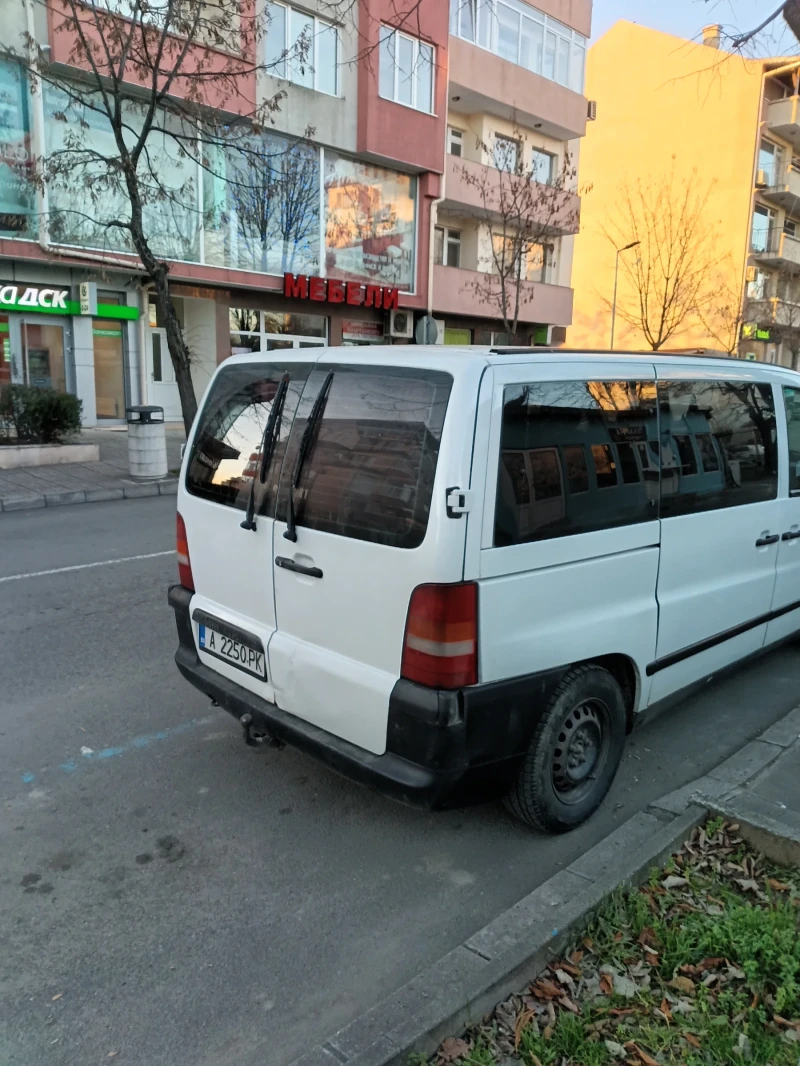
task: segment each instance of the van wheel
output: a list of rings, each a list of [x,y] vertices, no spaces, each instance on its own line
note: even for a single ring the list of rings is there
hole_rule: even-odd
[[[626,709],[622,690],[611,674],[600,666],[589,664],[571,668],[558,686],[538,724],[518,777],[504,801],[509,812],[527,824],[549,833],[566,832],[581,824],[597,809],[608,791],[621,761],[626,735]]]

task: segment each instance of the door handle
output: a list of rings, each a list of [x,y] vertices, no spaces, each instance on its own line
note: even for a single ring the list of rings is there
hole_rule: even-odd
[[[765,534],[755,542],[755,547],[762,547],[771,545],[780,541],[780,535]]]
[[[800,539],[800,530],[793,530],[785,532],[782,536],[782,541],[791,541],[796,539]]]
[[[306,566],[295,561],[287,557],[276,557],[275,562],[276,566],[280,567],[299,574],[316,578],[323,578],[323,572],[320,568],[313,566]]]

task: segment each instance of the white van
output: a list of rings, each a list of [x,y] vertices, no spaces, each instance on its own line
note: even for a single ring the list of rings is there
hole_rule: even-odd
[[[625,740],[636,716],[800,630],[800,373],[749,362],[658,355],[397,346],[363,349],[317,348],[235,356],[218,367],[186,448],[178,499],[179,584],[169,591],[181,641],[176,661],[185,678],[241,721],[247,743],[293,744],[347,775],[403,800],[438,809],[501,797],[519,818],[546,831],[565,831],[584,821],[600,804],[618,768]]]

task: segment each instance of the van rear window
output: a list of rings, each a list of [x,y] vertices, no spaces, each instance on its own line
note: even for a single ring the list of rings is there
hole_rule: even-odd
[[[286,520],[289,481],[308,416],[329,369],[335,371],[313,448],[306,458],[295,500],[297,525],[347,537],[402,548],[415,548],[422,544],[427,528],[440,444],[453,377],[445,373],[412,368],[335,366],[315,369],[308,381],[288,444],[277,517]]]
[[[256,513],[265,514],[274,507],[274,491],[293,418],[312,365],[308,363],[283,363],[231,365],[220,372],[200,413],[186,474],[186,488],[191,493],[216,503],[246,510],[253,480],[260,472],[264,432],[281,379],[288,373],[290,381],[283,408],[280,431],[277,435],[265,484],[257,481]]]

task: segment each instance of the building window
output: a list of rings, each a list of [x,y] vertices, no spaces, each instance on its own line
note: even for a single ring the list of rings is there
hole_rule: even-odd
[[[753,251],[762,253],[771,250],[771,241],[776,212],[760,204],[756,204],[754,210],[751,239],[751,244]]]
[[[331,95],[338,95],[338,57],[339,45],[337,28],[334,24],[283,4],[273,2],[268,5],[269,21],[266,37],[266,62],[269,73],[308,88]]]
[[[519,161],[520,145],[518,140],[495,133],[493,147],[493,163],[499,169],[513,173],[518,169]]]
[[[384,25],[381,32],[379,63],[379,92],[382,97],[427,113],[432,113],[434,94],[434,51],[432,46]]]
[[[547,283],[549,278],[553,252],[552,245],[525,241],[513,236],[505,236],[494,233],[492,237],[492,263],[491,270],[508,279],[519,277],[522,280],[543,283]],[[523,261],[519,265],[518,260],[521,255]]]
[[[556,82],[579,93],[583,93],[587,39],[575,31],[532,7],[523,0],[451,0],[451,33],[489,50],[509,61]]]
[[[452,127],[448,127],[447,136],[447,147],[448,153],[461,158],[463,154],[463,131]]]
[[[36,237],[35,186],[30,179],[31,153],[28,85],[23,66],[12,62],[0,61],[0,235],[20,237]]]
[[[327,318],[319,315],[265,312],[239,307],[230,307],[229,312],[231,354],[236,354],[324,346],[327,336]]]
[[[747,282],[747,298],[753,300],[763,300],[766,296],[767,275],[763,271],[755,269],[752,280]]]
[[[435,229],[434,242],[434,258],[436,264],[459,268],[460,264],[461,231],[438,226]]]
[[[532,156],[532,169],[535,182],[547,185],[554,185],[556,178],[556,162],[557,158],[554,154],[538,149],[533,149]]]
[[[795,221],[788,218],[784,220],[783,227],[783,232],[791,237],[795,237],[797,232],[797,226]]]
[[[773,186],[777,184],[777,167],[779,156],[776,146],[768,141],[762,140],[759,147],[758,164],[758,169],[759,173],[758,178],[759,184],[765,186]]]

